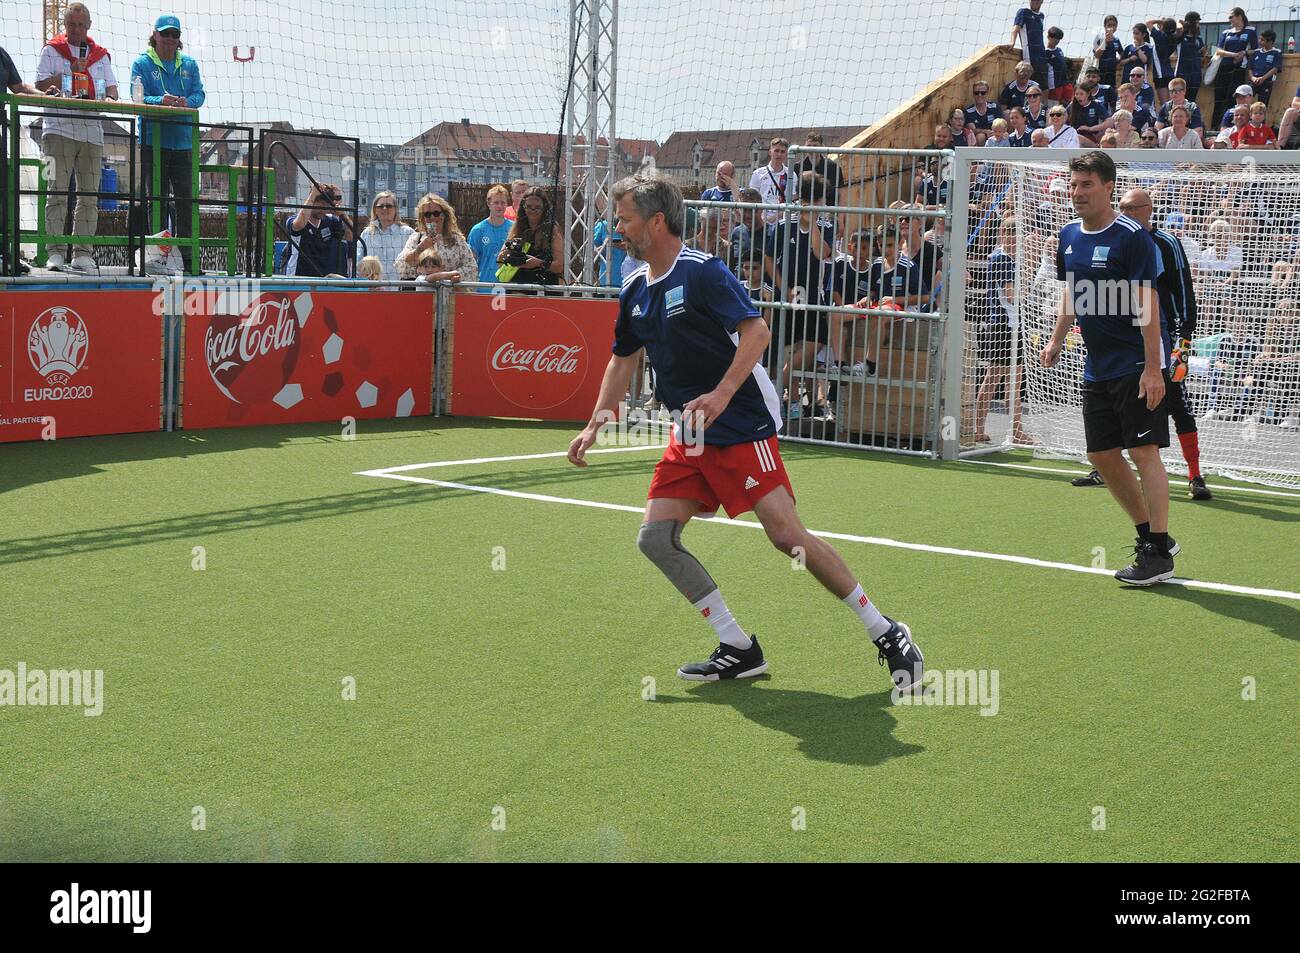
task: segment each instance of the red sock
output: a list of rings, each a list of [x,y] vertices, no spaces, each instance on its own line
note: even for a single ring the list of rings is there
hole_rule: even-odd
[[[1188,467],[1188,479],[1194,479],[1201,475],[1200,465],[1198,434],[1195,430],[1191,432],[1178,434],[1178,438],[1181,445],[1183,455]]]

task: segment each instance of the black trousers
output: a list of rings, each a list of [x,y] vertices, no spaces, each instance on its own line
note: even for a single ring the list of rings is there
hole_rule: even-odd
[[[1225,111],[1234,105],[1234,92],[1236,87],[1246,83],[1246,72],[1244,68],[1222,65],[1215,78],[1214,90],[1215,88],[1214,107],[1211,122],[1211,127],[1216,130],[1220,128],[1220,124]]]
[[[161,192],[156,197],[153,193],[153,146],[141,146],[141,197],[145,199],[159,198],[163,201],[162,220],[164,228],[168,228],[174,236],[182,238],[191,236],[191,217],[193,204],[191,150],[160,149],[160,174]],[[152,203],[147,201],[134,206],[132,217],[132,229],[138,236],[152,233]],[[186,274],[194,274],[193,253],[188,246],[180,246]]]

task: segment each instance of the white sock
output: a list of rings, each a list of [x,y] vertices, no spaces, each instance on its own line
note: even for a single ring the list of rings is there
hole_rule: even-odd
[[[753,644],[752,640],[737,623],[722,597],[719,589],[715,588],[707,596],[693,604],[712,626],[720,642],[742,650],[749,649]]]
[[[884,635],[891,629],[892,623],[883,616],[868,598],[859,583],[848,596],[844,597],[842,601],[851,607],[862,621],[870,636],[875,639]]]

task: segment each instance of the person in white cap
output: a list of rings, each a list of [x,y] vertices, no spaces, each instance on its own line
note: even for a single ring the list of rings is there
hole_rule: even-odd
[[[1231,130],[1234,125],[1234,112],[1236,106],[1245,106],[1248,110],[1255,100],[1254,88],[1247,84],[1243,84],[1236,87],[1234,95],[1235,102],[1233,107],[1225,110],[1221,123],[1221,129]]]

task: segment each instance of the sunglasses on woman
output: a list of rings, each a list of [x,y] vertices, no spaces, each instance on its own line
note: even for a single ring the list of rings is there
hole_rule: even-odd
[[[433,210],[431,211],[426,211],[423,215],[423,219],[439,218],[443,216],[443,210]]]
[[[378,210],[389,210],[394,209],[397,207],[393,204],[379,204],[374,207]]]

